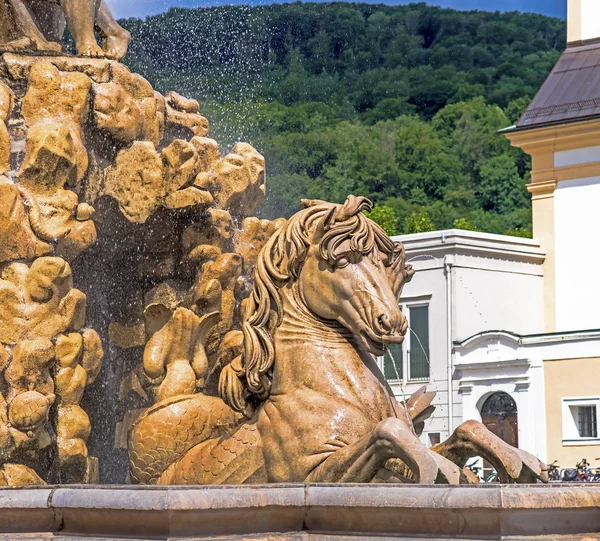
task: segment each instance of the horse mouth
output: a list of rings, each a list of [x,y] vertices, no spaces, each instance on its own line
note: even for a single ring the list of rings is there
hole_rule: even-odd
[[[363,342],[367,347],[368,351],[378,356],[382,356],[386,351],[389,345],[393,343],[398,344],[402,343],[404,339],[404,335],[400,334],[396,334],[380,335],[376,333],[371,329],[367,327],[363,327],[360,332],[360,336]]]

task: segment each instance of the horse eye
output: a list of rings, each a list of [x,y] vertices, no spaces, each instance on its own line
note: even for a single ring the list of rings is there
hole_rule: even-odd
[[[346,257],[341,257],[341,258],[337,260],[336,265],[337,268],[343,268],[347,266],[350,262],[348,258]]]

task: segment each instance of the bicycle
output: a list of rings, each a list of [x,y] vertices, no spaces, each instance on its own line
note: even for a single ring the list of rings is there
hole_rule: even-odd
[[[561,480],[560,468],[557,464],[557,460],[556,459],[553,463],[548,465],[548,475],[549,481],[552,481],[557,482]]]
[[[483,469],[479,466],[477,466],[478,461],[476,458],[471,464],[467,464],[464,466],[476,475],[479,476],[479,472]]]
[[[590,465],[584,457],[581,461],[576,464],[577,472],[577,481],[582,482],[590,482],[593,476],[592,472],[590,468]]]
[[[497,483],[498,481],[498,473],[495,471],[494,471],[488,475],[484,480],[484,482],[489,483]]]

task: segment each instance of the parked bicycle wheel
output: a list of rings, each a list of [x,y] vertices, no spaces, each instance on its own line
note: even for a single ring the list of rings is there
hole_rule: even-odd
[[[498,482],[498,476],[497,472],[493,472],[485,478],[485,482],[488,483],[493,483]]]

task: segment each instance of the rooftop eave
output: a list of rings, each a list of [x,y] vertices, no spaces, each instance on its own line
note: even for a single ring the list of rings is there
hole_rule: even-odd
[[[568,119],[549,122],[539,123],[519,126],[515,125],[510,126],[497,131],[496,133],[502,135],[507,135],[511,134],[556,127],[567,125],[571,125],[577,123],[588,122],[588,121],[600,119],[600,115],[591,115]]]

